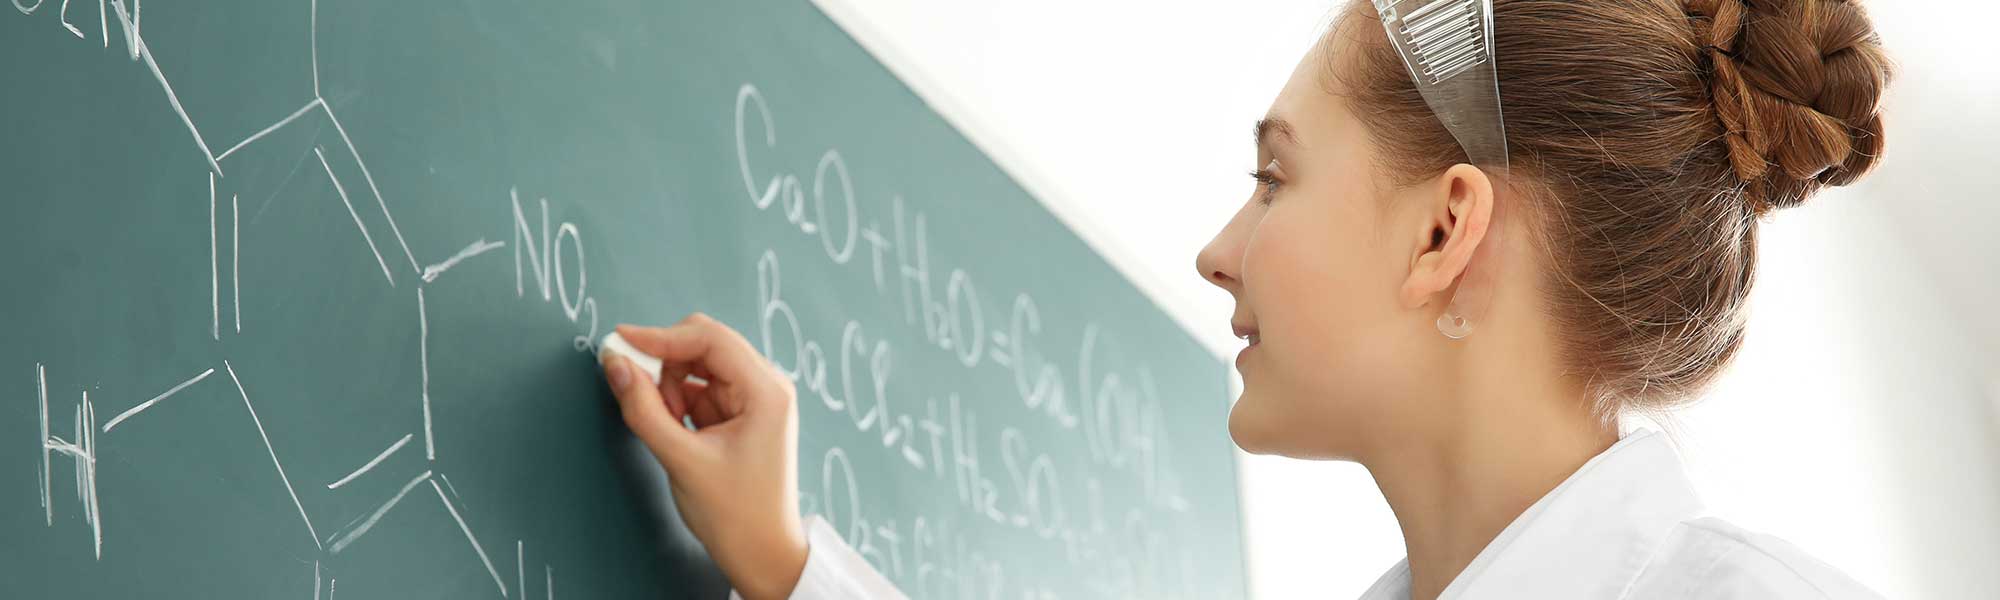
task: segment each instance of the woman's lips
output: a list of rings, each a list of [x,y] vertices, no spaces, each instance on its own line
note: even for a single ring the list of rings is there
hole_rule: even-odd
[[[1232,323],[1232,332],[1237,338],[1247,340],[1247,345],[1238,355],[1236,362],[1240,367],[1249,351],[1259,345],[1260,341],[1259,333],[1255,327],[1247,324]]]

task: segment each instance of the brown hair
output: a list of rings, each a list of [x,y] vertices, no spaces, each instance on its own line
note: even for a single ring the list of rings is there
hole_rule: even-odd
[[[1588,379],[1593,410],[1608,419],[1624,409],[1661,410],[1693,398],[1716,378],[1741,345],[1756,254],[1757,220],[1772,209],[1796,206],[1823,187],[1851,184],[1871,168],[1884,147],[1878,102],[1892,69],[1861,6],[1844,0],[1493,0],[1496,65],[1513,174],[1509,188],[1522,191],[1550,271],[1543,286],[1551,316],[1561,329],[1562,364]],[[1435,176],[1467,157],[1423,101],[1366,2],[1354,1],[1333,32],[1349,31],[1350,44],[1322,44],[1320,48],[1349,55],[1326,61],[1381,151],[1378,165],[1404,185]]]

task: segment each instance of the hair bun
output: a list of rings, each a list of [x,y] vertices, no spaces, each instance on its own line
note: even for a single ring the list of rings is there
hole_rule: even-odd
[[[1869,171],[1880,154],[1884,142],[1878,103],[1892,71],[1870,20],[1857,2],[1842,0],[1686,0],[1701,52],[1707,57],[1710,90],[1737,178],[1745,184],[1745,196],[1755,214],[1798,205],[1824,185],[1845,186]]]

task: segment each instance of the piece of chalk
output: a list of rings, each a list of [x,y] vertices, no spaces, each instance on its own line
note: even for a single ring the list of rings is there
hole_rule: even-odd
[[[646,372],[656,384],[661,380],[662,361],[641,351],[622,338],[618,333],[612,332],[603,337],[600,344],[601,350],[615,353],[626,358]]]

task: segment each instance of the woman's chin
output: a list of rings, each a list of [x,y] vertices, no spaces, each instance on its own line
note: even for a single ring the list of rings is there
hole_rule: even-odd
[[[1231,408],[1228,423],[1228,431],[1234,444],[1246,453],[1258,455],[1273,455],[1305,460],[1355,460],[1349,432],[1338,431],[1323,424],[1315,424],[1311,418],[1302,415],[1301,407],[1270,406],[1268,399],[1261,401],[1247,392]]]
[[[1227,425],[1229,434],[1233,442],[1242,450],[1251,454],[1280,454],[1280,447],[1274,445],[1274,434],[1260,416],[1257,404],[1246,391],[1231,408]]]

